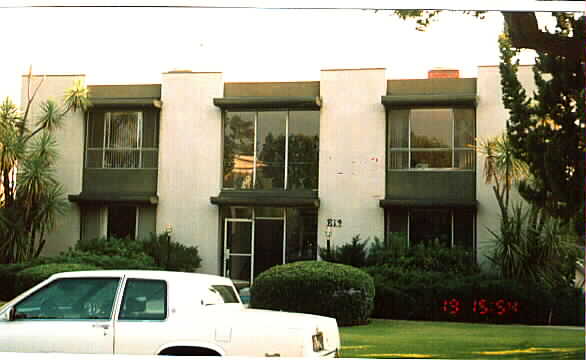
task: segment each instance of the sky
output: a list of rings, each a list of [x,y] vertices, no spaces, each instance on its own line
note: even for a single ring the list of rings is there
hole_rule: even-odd
[[[4,9],[0,10],[0,31],[3,35],[0,74],[0,97],[9,96],[19,104],[21,75],[26,73],[31,65],[35,74],[86,74],[86,84],[126,84],[161,83],[161,73],[173,70],[221,71],[226,82],[255,81],[290,81],[319,80],[321,69],[384,67],[388,79],[425,78],[428,70],[435,68],[459,68],[461,77],[475,77],[479,65],[498,65],[499,58],[497,39],[504,27],[501,12],[489,12],[484,21],[458,12],[444,12],[425,32],[415,31],[415,20],[403,20],[384,11],[343,10],[177,9],[143,8],[22,8]],[[533,54],[527,52],[522,58],[522,63],[532,63]]]

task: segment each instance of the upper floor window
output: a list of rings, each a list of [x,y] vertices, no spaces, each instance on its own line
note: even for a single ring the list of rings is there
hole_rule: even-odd
[[[466,169],[473,170],[475,166],[475,154],[473,146],[475,142],[475,113],[473,109],[461,108],[427,108],[423,109],[402,109],[388,111],[388,141],[389,147],[388,166],[389,170],[400,169]]]
[[[267,189],[312,190],[317,189],[318,179],[319,133],[319,111],[284,111],[226,111],[224,115],[224,125],[223,188],[228,189]]]
[[[119,169],[158,168],[158,118],[153,112],[139,111],[99,111],[91,112],[88,118],[86,164],[86,168],[115,168]]]

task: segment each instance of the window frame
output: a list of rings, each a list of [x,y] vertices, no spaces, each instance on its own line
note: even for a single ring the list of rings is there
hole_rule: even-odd
[[[124,282],[122,289],[122,295],[119,307],[116,314],[116,321],[131,322],[164,322],[168,320],[169,313],[168,288],[169,288],[167,280],[163,279],[150,279],[131,277],[127,277]],[[164,284],[164,304],[163,308],[164,312],[164,317],[161,319],[144,319],[122,318],[122,314],[125,303],[127,297],[127,293],[128,283],[132,281],[159,282]]]
[[[98,277],[71,277],[57,278],[32,292],[12,306],[15,309],[24,302],[51,286],[53,286],[58,282],[65,280],[92,280],[96,279],[101,280],[115,280],[117,283],[110,311],[109,318],[91,318],[89,317],[83,318],[25,318],[15,317],[15,321],[72,321],[76,322],[83,321],[90,321],[94,322],[99,321],[112,321],[117,313],[117,304],[124,281],[122,276],[114,276],[110,277],[106,276],[100,276]]]
[[[422,172],[426,172],[430,171],[437,172],[476,172],[476,166],[475,149],[464,147],[455,147],[456,135],[456,117],[455,113],[456,109],[463,109],[465,108],[452,106],[422,107],[414,107],[390,109],[386,111],[386,119],[387,129],[386,134],[387,152],[387,162],[386,167],[387,171],[407,172],[411,171]],[[422,110],[426,111],[441,110],[449,110],[449,117],[451,124],[451,136],[449,148],[422,148],[424,147],[413,148],[411,137],[413,111],[420,111]],[[418,152],[428,151],[449,152],[451,157],[451,167],[423,167],[419,168],[411,166],[412,155],[413,151]],[[408,110],[407,125],[407,147],[391,147],[389,139],[391,135],[391,115],[394,110]],[[471,168],[460,168],[456,167],[456,152],[465,150],[473,153],[472,157],[473,161]],[[407,153],[407,167],[403,168],[391,168],[391,153]],[[473,118],[475,138],[477,129],[476,118],[476,114],[474,110],[474,118]]]
[[[105,237],[118,237],[111,234],[111,220],[110,222],[111,210],[113,208],[130,208],[134,209],[134,231],[132,234],[132,240],[138,239],[139,232],[139,228],[140,222],[139,224],[140,214],[140,207],[135,205],[121,205],[112,203],[105,206]]]
[[[315,112],[320,115],[320,110],[306,109],[284,108],[248,109],[249,108],[241,109],[236,108],[232,109],[222,109],[222,190],[231,191],[238,191],[242,190],[247,191],[261,190],[292,191],[310,191],[317,192],[319,183],[319,170],[317,172],[316,188],[310,189],[289,189],[289,158],[290,116],[290,112]],[[229,113],[246,113],[254,113],[253,122],[253,129],[254,133],[253,144],[252,179],[252,186],[249,188],[226,187],[224,183],[225,141],[225,131],[226,119]],[[277,188],[267,189],[257,188],[257,169],[258,153],[257,155],[259,113],[263,112],[285,112],[285,135],[283,184],[283,188]],[[318,122],[318,148],[317,159],[319,168],[319,144],[320,138],[319,119]]]
[[[450,221],[450,249],[458,248],[471,249],[476,255],[477,247],[477,237],[476,233],[477,229],[477,215],[475,212],[471,212],[472,238],[472,243],[470,247],[456,247],[456,236],[455,232],[456,228],[456,215],[460,210],[456,208],[442,208],[427,207],[423,208],[405,208],[406,226],[406,248],[412,248],[411,239],[411,227],[413,212],[431,210],[431,211],[438,210],[445,210],[449,211]],[[389,213],[390,210],[385,210],[385,240],[386,244],[390,241],[389,237],[392,232],[389,230],[391,226],[389,219],[390,214]]]
[[[107,109],[102,112],[95,111],[103,116],[103,132],[101,142],[101,147],[89,147],[92,127],[89,124],[92,119],[89,111],[86,115],[86,129],[85,154],[84,165],[86,169],[115,170],[132,170],[136,169],[153,170],[158,170],[158,161],[156,167],[144,166],[144,152],[155,152],[158,159],[160,117],[158,112],[153,112],[154,120],[155,123],[153,127],[154,132],[153,137],[154,146],[148,147],[144,146],[145,129],[144,124],[146,111],[141,109]],[[136,114],[137,122],[137,147],[119,148],[108,146],[108,140],[112,138],[111,129],[111,122],[112,114]],[[106,167],[106,153],[114,151],[138,151],[137,167],[114,167],[110,166]],[[88,153],[92,151],[101,151],[101,157],[99,166],[90,166]]]

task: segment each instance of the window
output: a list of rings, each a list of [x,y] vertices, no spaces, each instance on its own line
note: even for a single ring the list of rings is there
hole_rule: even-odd
[[[284,111],[243,111],[239,112],[227,111],[224,115],[224,140],[223,185],[224,189],[262,189],[313,190],[317,189],[318,173],[319,141],[319,111]]]
[[[113,205],[108,207],[107,212],[107,236],[109,237],[134,239],[136,234],[137,212],[137,207],[133,206],[127,206]]]
[[[317,235],[318,223],[317,210],[309,208],[286,208],[287,221],[286,242],[286,263],[303,260],[315,260],[317,257]]]
[[[223,303],[238,303],[240,302],[238,296],[235,292],[233,287],[226,285],[212,285],[209,291],[215,293],[221,297]]]
[[[72,278],[70,279],[58,279],[45,286],[16,305],[15,310],[15,318],[20,319],[69,319],[73,320],[94,319],[111,319],[112,309],[119,282],[119,278]]]
[[[88,121],[86,168],[105,168],[128,169],[145,168],[154,169],[158,168],[158,120],[155,112],[131,111],[96,111],[91,113]]]
[[[161,280],[153,280],[129,279],[126,284],[125,289],[122,306],[120,311],[119,320],[165,320],[167,311],[166,297],[167,289],[166,282]]]
[[[402,109],[389,111],[388,116],[389,131],[388,138],[389,147],[388,166],[389,170],[404,169],[474,169],[475,153],[472,147],[475,143],[475,113],[473,109],[457,108],[434,108],[432,109]]]
[[[396,246],[401,247],[410,247],[418,245],[429,246],[457,247],[470,249],[474,248],[474,215],[471,210],[461,209],[433,208],[419,208],[415,209],[393,209],[387,210],[387,240]]]

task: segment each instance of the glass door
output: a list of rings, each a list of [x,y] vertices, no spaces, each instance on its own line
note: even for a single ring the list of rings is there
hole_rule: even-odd
[[[284,219],[255,218],[255,225],[254,248],[254,277],[275,265],[279,265],[284,263]]]
[[[241,282],[248,285],[252,282],[253,268],[254,264],[252,251],[254,247],[254,227],[252,219],[240,219],[226,218],[224,221],[224,275],[230,278],[236,282]]]

